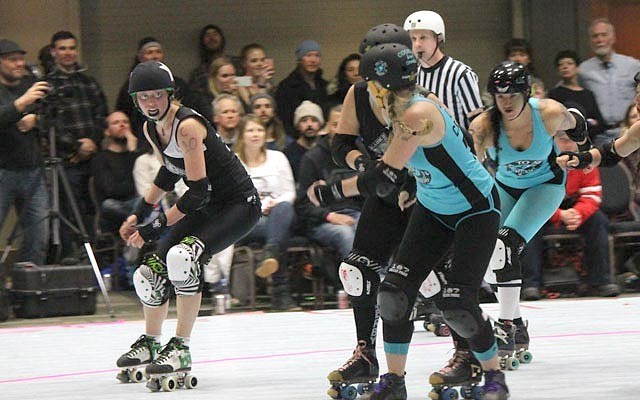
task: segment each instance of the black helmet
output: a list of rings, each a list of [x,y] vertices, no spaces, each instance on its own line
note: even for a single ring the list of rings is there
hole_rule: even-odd
[[[156,61],[147,61],[138,64],[132,71],[130,75],[128,91],[131,96],[138,92],[150,90],[159,90],[164,89],[172,93],[175,89],[175,82],[172,74],[169,68],[163,63]]]
[[[410,86],[415,84],[417,61],[410,48],[402,44],[395,43],[379,44],[371,48],[364,54],[360,64],[360,75],[367,81],[378,81],[385,88],[391,90],[395,90]]]
[[[364,55],[369,49],[380,44],[391,43],[399,43],[411,49],[412,45],[411,39],[407,31],[397,25],[389,23],[385,23],[374,27],[369,30],[362,41],[359,47],[359,52]]]
[[[509,61],[505,61],[493,68],[489,76],[487,87],[487,91],[492,94],[517,93],[525,93],[526,98],[531,94],[531,77],[524,66],[519,63]]]

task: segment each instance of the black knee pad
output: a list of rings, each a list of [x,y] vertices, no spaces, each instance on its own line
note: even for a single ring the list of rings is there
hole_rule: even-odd
[[[384,322],[392,325],[402,323],[408,321],[411,314],[417,293],[409,290],[406,281],[401,278],[398,275],[390,274],[381,282],[377,297],[380,315]]]
[[[487,327],[488,318],[483,312],[475,300],[477,297],[477,289],[465,288],[445,287],[442,292],[442,296],[438,296],[435,300],[437,306],[442,312],[443,317],[447,323],[457,334],[466,339],[474,337]]]
[[[520,255],[524,247],[525,241],[514,229],[506,227],[500,229],[493,254],[490,261],[489,266],[495,273],[497,283],[508,282],[522,278]]]
[[[351,302],[354,307],[363,306],[375,306],[378,289],[380,282],[380,272],[383,270],[382,263],[372,260],[365,256],[352,251],[343,261],[339,267],[338,274],[345,291],[350,297]]]

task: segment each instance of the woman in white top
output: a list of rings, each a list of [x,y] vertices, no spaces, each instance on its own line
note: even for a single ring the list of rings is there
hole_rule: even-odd
[[[286,252],[292,226],[295,219],[295,214],[293,205],[295,200],[295,184],[292,171],[288,160],[282,152],[266,149],[266,129],[261,119],[253,114],[248,114],[242,118],[238,128],[239,135],[234,149],[248,172],[260,196],[262,204],[262,217],[251,233],[242,240],[243,244],[253,242],[264,243],[263,261],[256,271],[257,275],[264,278],[273,274],[272,307],[276,309],[291,309],[296,306],[290,296],[285,270],[279,267],[282,255]]]

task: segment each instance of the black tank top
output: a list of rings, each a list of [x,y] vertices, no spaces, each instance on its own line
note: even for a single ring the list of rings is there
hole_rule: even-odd
[[[367,89],[367,82],[359,82],[354,85],[354,94],[356,114],[360,129],[360,135],[362,139],[362,143],[372,159],[376,159],[381,158],[385,151],[388,145],[388,141],[391,128],[381,123],[377,118],[372,110]]]
[[[181,106],[176,113],[172,129],[170,143],[165,147],[161,146],[154,121],[147,121],[147,129],[151,139],[160,151],[166,168],[171,172],[181,176],[186,182],[186,173],[183,155],[177,144],[177,133],[179,124],[189,118],[194,118],[201,122],[207,129],[207,135],[203,142],[205,149],[204,153],[207,177],[212,185],[211,204],[219,204],[237,200],[250,194],[255,190],[252,182],[248,174],[238,158],[223,142],[213,126],[201,115],[187,107]]]

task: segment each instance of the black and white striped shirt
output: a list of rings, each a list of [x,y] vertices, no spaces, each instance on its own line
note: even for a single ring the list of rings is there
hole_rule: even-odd
[[[429,68],[425,68],[419,65],[418,69],[417,84],[435,93],[444,104],[448,107],[457,123],[464,128],[468,129],[470,121],[467,115],[483,106],[480,95],[477,76],[469,66],[448,56],[444,56],[437,64]]]

